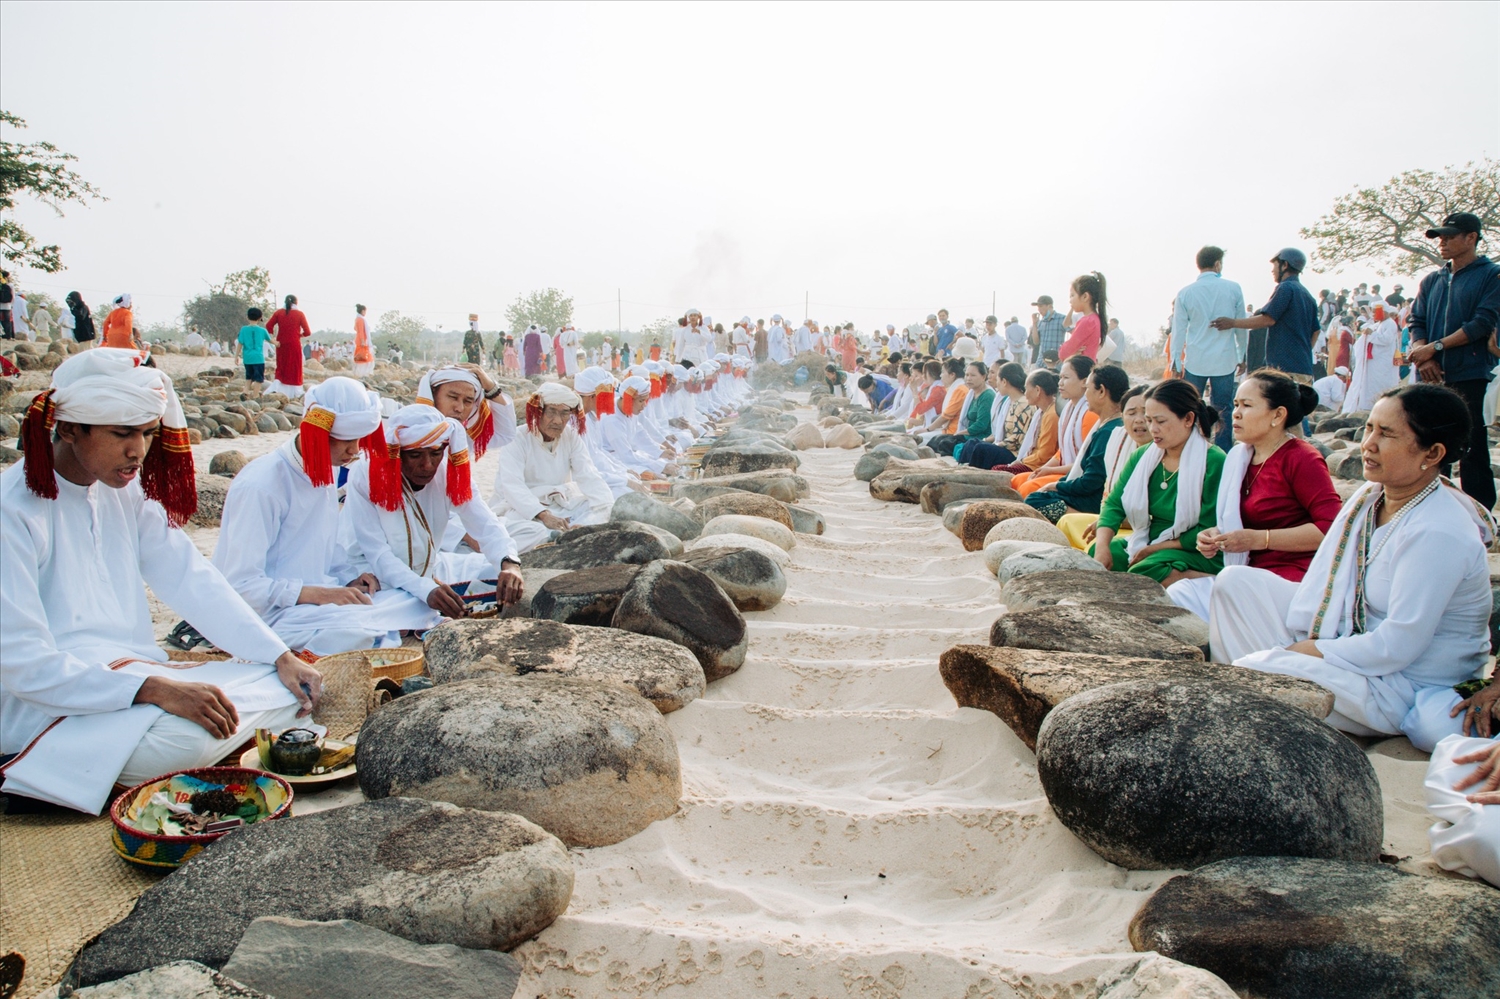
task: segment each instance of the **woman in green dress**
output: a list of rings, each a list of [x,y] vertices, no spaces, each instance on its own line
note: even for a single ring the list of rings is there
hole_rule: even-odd
[[[1166,380],[1146,392],[1146,410],[1153,442],[1132,455],[1103,505],[1098,521],[1092,556],[1107,569],[1143,574],[1166,586],[1180,580],[1215,575],[1223,568],[1222,554],[1207,559],[1195,548],[1199,532],[1216,525],[1216,503],[1225,453],[1211,443],[1218,414],[1187,380]],[[1116,532],[1127,519],[1134,529],[1128,538],[1115,538]],[[1148,521],[1150,530],[1140,529]]]

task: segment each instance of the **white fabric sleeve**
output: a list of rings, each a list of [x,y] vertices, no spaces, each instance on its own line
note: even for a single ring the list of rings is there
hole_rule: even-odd
[[[274,611],[296,605],[304,582],[300,579],[273,579],[266,572],[267,555],[289,511],[286,498],[275,489],[261,488],[258,481],[236,477],[230,488],[222,511],[220,536],[215,551],[213,563],[249,606],[263,618]]]
[[[525,456],[523,452],[529,441],[518,440],[499,451],[499,462],[494,485],[494,496],[504,501],[508,515],[514,514],[517,519],[534,519],[544,508],[527,484],[525,474]]]
[[[504,560],[518,561],[519,553],[517,546],[502,522],[490,508],[476,497],[460,507],[456,511],[467,533],[479,543],[481,550],[498,572]]]
[[[56,647],[40,592],[40,564],[47,545],[44,539],[35,537],[23,518],[0,513],[0,621],[0,685],[7,694],[51,716],[94,714],[130,708],[144,677],[111,671],[103,664],[86,662]]]
[[[613,505],[613,495],[608,485],[600,474],[593,461],[586,444],[580,437],[574,437],[572,451],[569,457],[569,464],[573,479],[588,499],[592,509],[607,516]]]
[[[507,394],[503,394],[490,402],[491,410],[494,427],[494,434],[489,446],[491,448],[503,448],[517,438],[517,420],[514,402]]]

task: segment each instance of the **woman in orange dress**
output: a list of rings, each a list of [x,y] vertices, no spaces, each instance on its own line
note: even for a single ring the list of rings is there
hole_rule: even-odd
[[[1060,481],[1068,475],[1074,463],[1082,454],[1084,442],[1098,419],[1097,414],[1090,411],[1084,392],[1094,365],[1092,360],[1085,355],[1077,354],[1066,359],[1060,367],[1058,382],[1059,397],[1065,401],[1065,406],[1059,418],[1057,452],[1047,463],[1031,472],[1016,475],[1011,485],[1025,497],[1048,483]]]
[[[141,344],[134,334],[133,327],[132,297],[128,292],[115,298],[112,303],[113,307],[106,320],[103,335],[103,346],[114,348],[131,349],[140,349]]]
[[[370,332],[366,316],[366,306],[357,303],[356,308],[357,313],[354,325],[355,334],[353,360],[354,377],[363,378],[373,372],[374,360]]]

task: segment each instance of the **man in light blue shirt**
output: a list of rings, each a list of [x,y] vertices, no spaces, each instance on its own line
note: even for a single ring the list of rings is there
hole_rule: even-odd
[[[1244,330],[1220,331],[1210,325],[1219,316],[1241,316],[1245,314],[1243,293],[1238,283],[1221,278],[1224,250],[1214,246],[1205,246],[1197,253],[1198,279],[1180,291],[1175,300],[1169,344],[1172,368],[1202,392],[1207,387],[1221,418],[1216,443],[1226,451],[1232,444],[1231,414],[1237,374],[1243,373],[1248,337]]]

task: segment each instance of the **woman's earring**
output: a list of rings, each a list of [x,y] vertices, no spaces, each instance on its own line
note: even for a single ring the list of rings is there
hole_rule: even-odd
[[[1426,463],[1424,463],[1420,466],[1421,470],[1425,471],[1428,467]]]

